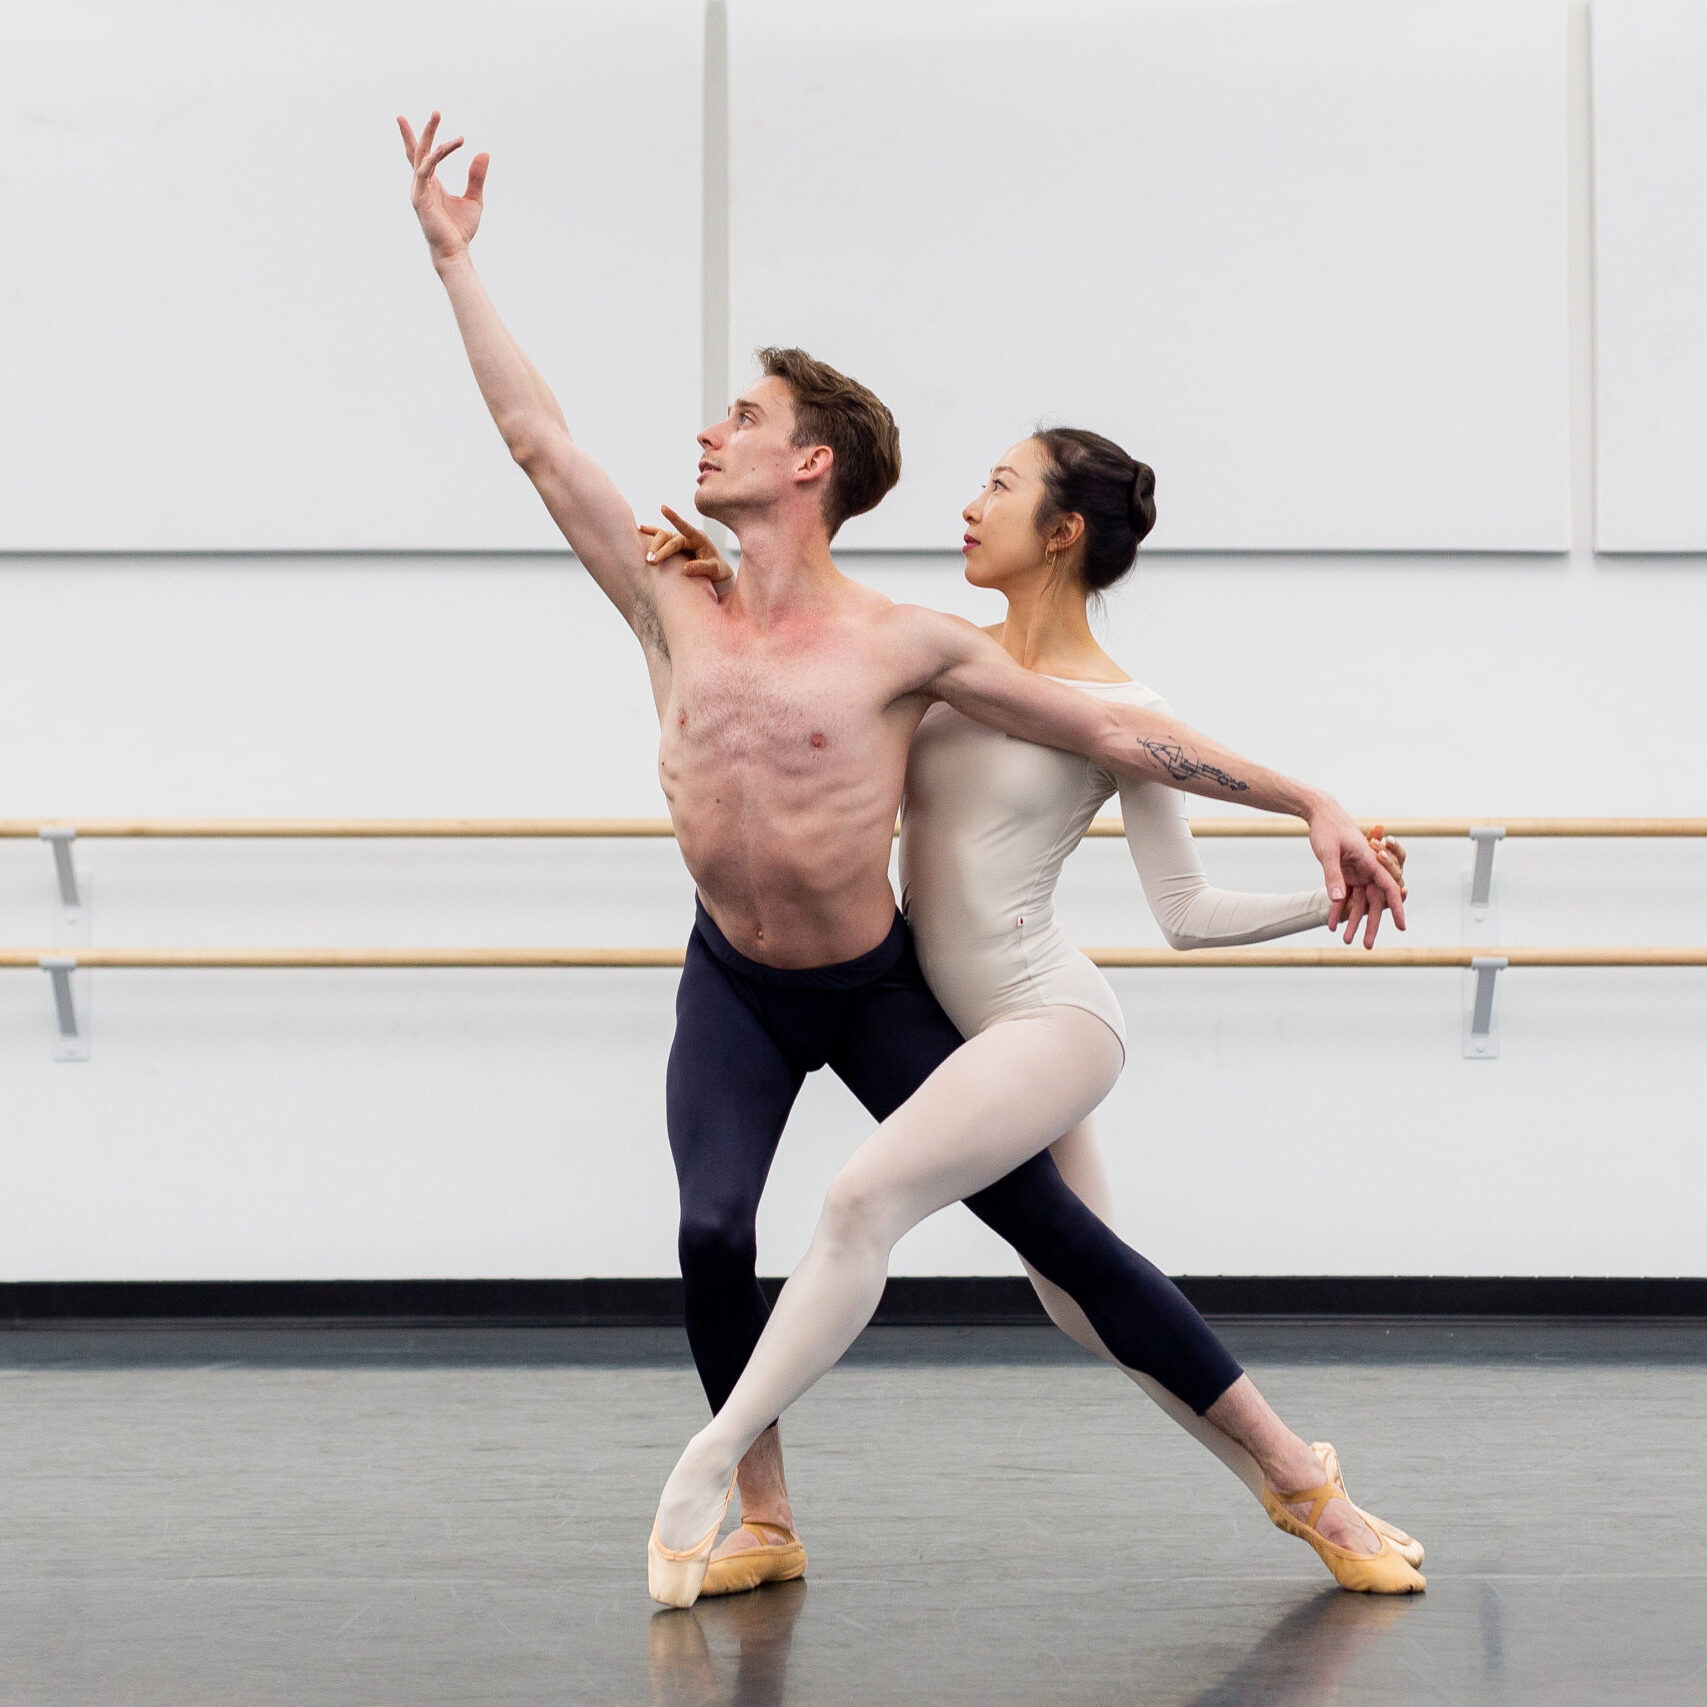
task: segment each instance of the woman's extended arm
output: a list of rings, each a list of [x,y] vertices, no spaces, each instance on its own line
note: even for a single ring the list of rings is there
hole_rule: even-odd
[[[1179,950],[1254,943],[1326,925],[1331,904],[1325,887],[1288,894],[1233,891],[1212,886],[1203,868],[1180,792],[1164,785],[1129,779],[1120,784],[1120,799],[1127,843],[1149,906],[1170,946]]]

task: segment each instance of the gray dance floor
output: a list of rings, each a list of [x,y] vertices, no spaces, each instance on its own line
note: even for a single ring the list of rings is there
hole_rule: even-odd
[[[785,1424],[793,1485],[813,1564],[805,1582],[680,1612],[660,1612],[644,1594],[643,1547],[661,1478],[702,1409],[677,1333],[660,1331],[16,1331],[0,1334],[0,1703],[385,1703],[856,1704],[1377,1703],[1700,1703],[1707,1671],[1707,1324],[1225,1324],[1224,1332],[1284,1415],[1340,1447],[1354,1495],[1427,1541],[1427,1596],[1386,1602],[1339,1593],[1306,1548],[1274,1531],[1241,1487],[1122,1381],[1039,1329],[875,1329]]]

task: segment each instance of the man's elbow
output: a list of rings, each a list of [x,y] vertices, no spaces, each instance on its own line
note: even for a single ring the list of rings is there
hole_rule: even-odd
[[[1116,776],[1137,777],[1146,774],[1139,762],[1140,750],[1136,737],[1124,723],[1114,719],[1101,723],[1087,749],[1087,755]]]
[[[532,477],[545,461],[541,437],[524,426],[500,427],[508,450],[514,462]]]

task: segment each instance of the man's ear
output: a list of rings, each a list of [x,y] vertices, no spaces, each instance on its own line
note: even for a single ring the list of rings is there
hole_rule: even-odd
[[[808,448],[801,455],[797,463],[795,477],[798,483],[806,483],[821,477],[826,477],[833,463],[834,454],[829,446],[820,444]]]

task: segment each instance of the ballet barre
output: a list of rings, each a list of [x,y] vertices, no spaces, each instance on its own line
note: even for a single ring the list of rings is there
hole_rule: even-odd
[[[0,947],[0,968],[177,970],[182,969],[423,969],[681,968],[685,957],[681,947],[439,947],[67,948]],[[1707,967],[1707,946],[1624,947],[1566,946],[1339,948],[1208,948],[1185,951],[1143,947],[1091,948],[1084,952],[1098,966],[1117,969],[1276,968],[1394,969],[1399,968],[1472,969],[1478,960],[1496,958],[1509,967]]]
[[[586,818],[206,819],[0,819],[0,839],[60,840],[93,839],[580,839],[671,838],[675,832],[667,817],[592,817]],[[1391,836],[1418,838],[1463,838],[1478,828],[1498,827],[1509,837],[1588,838],[1615,837],[1707,838],[1707,818],[1502,817],[1458,818],[1394,817],[1357,819],[1365,831],[1381,824]],[[1306,835],[1306,826],[1299,820],[1283,816],[1245,817],[1217,816],[1190,820],[1192,834],[1201,837],[1263,838]],[[1118,818],[1096,819],[1086,832],[1092,836],[1122,836],[1125,830]]]
[[[0,968],[33,968],[49,973],[58,1031],[54,1057],[67,1061],[88,1059],[88,1037],[70,981],[73,973],[98,969],[172,970],[511,969],[603,968],[680,969],[685,951],[674,947],[204,948],[135,948],[79,949],[0,948]],[[1465,1013],[1464,1052],[1468,1059],[1492,1059],[1499,1053],[1493,1027],[1496,974],[1511,967],[1707,967],[1707,946],[1615,947],[1595,945],[1481,948],[1239,948],[1180,951],[1158,948],[1100,948],[1087,951],[1094,964],[1111,969],[1307,968],[1358,970],[1412,968],[1463,969],[1473,976]]]
[[[78,839],[282,840],[669,839],[675,832],[667,817],[589,817],[585,818],[193,819],[104,818],[66,821],[0,820],[0,839],[39,839],[52,849],[65,936],[86,939],[89,928],[86,885],[80,883],[71,848]],[[684,962],[681,949],[575,948],[99,949],[78,943],[50,949],[0,949],[0,967],[35,967],[50,973],[58,1024],[57,1059],[88,1059],[87,1027],[79,1022],[71,975],[96,969],[677,968]],[[1294,948],[1175,950],[1107,947],[1089,953],[1104,968],[1460,968],[1472,973],[1465,1010],[1464,1051],[1467,1058],[1492,1059],[1499,1053],[1493,1021],[1496,974],[1510,967],[1686,967],[1707,965],[1707,948],[1491,947],[1374,949]],[[1380,822],[1392,836],[1415,839],[1468,837],[1477,849],[1465,893],[1465,935],[1498,934],[1492,906],[1493,858],[1501,839],[1707,838],[1707,818],[1405,818],[1359,821],[1366,830]],[[1300,837],[1308,832],[1302,821],[1278,816],[1219,816],[1189,820],[1193,835],[1202,838]],[[1103,817],[1086,831],[1094,837],[1122,837],[1121,820]]]
[[[669,839],[675,835],[671,821],[655,817],[582,818],[184,819],[110,818],[62,821],[0,820],[0,839],[38,839],[51,847],[62,907],[73,911],[81,906],[81,891],[71,847],[76,840],[283,840]],[[1707,838],[1707,818],[1405,818],[1357,819],[1366,832],[1378,826],[1400,839],[1470,839],[1477,847],[1467,900],[1476,924],[1485,922],[1490,910],[1495,847],[1504,838]],[[1254,839],[1300,837],[1308,833],[1302,821],[1284,816],[1216,817],[1189,819],[1192,836],[1202,839]],[[1125,835],[1120,818],[1099,818],[1087,826],[1087,837],[1108,838]]]

